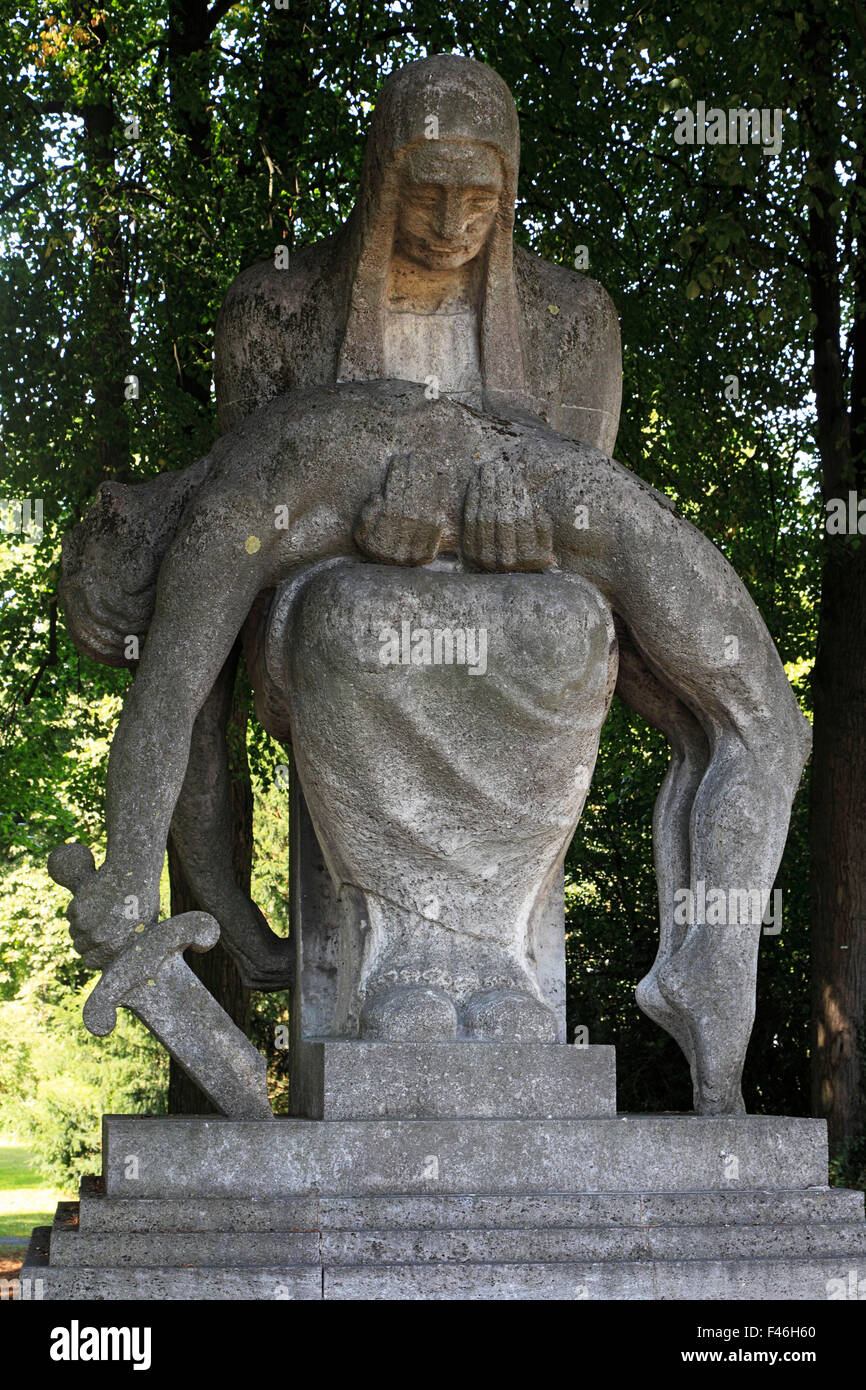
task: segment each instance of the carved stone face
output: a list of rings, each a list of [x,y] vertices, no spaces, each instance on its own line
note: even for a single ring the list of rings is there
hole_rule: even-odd
[[[474,259],[485,245],[496,218],[503,181],[499,160],[488,147],[468,142],[442,140],[412,149],[405,158],[402,169],[396,235],[397,248],[415,263],[429,270],[455,270]]]

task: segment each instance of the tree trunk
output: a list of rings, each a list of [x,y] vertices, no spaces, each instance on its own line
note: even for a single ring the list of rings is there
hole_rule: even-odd
[[[846,538],[836,537],[824,565],[817,659],[813,673],[814,727],[811,810],[813,873],[813,945],[812,954],[813,1030],[812,1078],[814,1114],[827,1119],[833,1148],[863,1130],[862,1062],[864,1011],[866,1004],[866,824],[866,685],[863,668],[866,649],[866,546],[850,547]]]
[[[314,57],[311,34],[316,6],[313,0],[293,0],[289,9],[269,9],[265,23],[257,136],[268,177],[267,194],[268,225],[292,247],[298,188],[298,167],[306,130],[306,118],[313,81]]]
[[[210,45],[214,21],[205,0],[172,0],[169,7],[167,61],[170,103],[173,125],[183,142],[175,158],[181,158],[186,171],[191,201],[200,216],[204,216],[213,194],[212,157],[212,135],[209,115],[211,58]],[[185,255],[192,254],[200,233],[190,227],[178,250],[177,264],[166,268],[165,291],[169,312],[178,386],[204,410],[211,412],[211,371],[202,361],[200,284],[186,272]]]
[[[168,69],[171,109],[178,128],[183,131],[187,142],[186,155],[198,165],[209,165],[211,157],[211,134],[207,111],[209,86],[209,45],[211,33],[211,21],[206,0],[171,0],[168,21]]]
[[[814,1114],[827,1119],[832,1149],[861,1132],[866,1118],[863,1105],[864,1011],[866,1007],[866,771],[866,540],[856,535],[825,535],[817,652],[813,674],[814,736],[811,784],[812,890],[812,1093]],[[854,280],[856,295],[850,414],[842,346],[838,211],[842,196],[835,167],[838,145],[833,79],[842,58],[821,15],[805,37],[811,75],[810,94],[804,108],[810,144],[809,167],[812,176],[807,255],[813,329],[814,371],[823,502],[864,494],[866,475],[864,444],[866,348],[863,313],[866,300],[866,247],[860,242]]]
[[[125,402],[125,377],[133,372],[130,323],[128,316],[128,266],[122,225],[118,210],[116,159],[117,117],[113,92],[107,30],[103,19],[91,4],[79,6],[77,16],[90,38],[84,51],[88,77],[86,100],[82,103],[84,164],[87,171],[87,209],[86,232],[90,253],[87,303],[81,337],[88,343],[87,373],[92,402],[93,457],[91,465],[82,471],[83,492],[89,496],[103,480],[130,480],[130,434]]]

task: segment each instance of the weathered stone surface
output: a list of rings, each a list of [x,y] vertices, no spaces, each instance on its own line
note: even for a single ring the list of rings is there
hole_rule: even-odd
[[[102,1037],[113,1031],[121,1004],[142,1021],[223,1114],[236,1118],[263,1118],[271,1114],[267,1091],[267,1071],[265,1059],[189,967],[182,955],[187,948],[200,953],[212,948],[220,934],[215,919],[202,912],[187,912],[156,923],[139,922],[124,946],[118,938],[83,951],[87,964],[102,967],[104,972],[84,1004],[83,1019],[90,1032]],[[49,857],[48,869],[54,880],[80,896],[97,878],[92,853],[84,845],[72,843],[58,846]],[[137,899],[132,897],[127,900],[137,914]]]
[[[849,1257],[841,1259],[785,1260],[781,1259],[725,1261],[715,1260],[656,1262],[654,1268],[654,1299],[679,1300],[694,1298],[724,1301],[761,1301],[771,1299],[806,1301],[825,1301],[847,1296],[841,1290],[850,1289],[852,1273],[857,1282],[866,1276],[866,1262]]]
[[[607,1225],[699,1226],[703,1224],[743,1224],[747,1226],[862,1223],[865,1217],[863,1192],[818,1187],[801,1190],[632,1193],[470,1194],[294,1197],[281,1200],[254,1198],[116,1198],[94,1193],[89,1179],[83,1182],[78,1224],[81,1233],[141,1233],[151,1231],[209,1231],[378,1230],[495,1229]]]
[[[740,1223],[729,1226],[665,1227],[591,1226],[518,1230],[406,1231],[323,1232],[320,1242],[324,1264],[411,1263],[433,1262],[540,1263],[594,1259],[614,1260],[704,1258],[802,1258],[808,1255],[835,1257],[845,1254],[866,1257],[866,1225],[767,1225],[760,1228]],[[86,1245],[80,1257],[88,1262],[92,1247]],[[171,1242],[164,1240],[164,1249],[168,1254]]]
[[[467,575],[450,568],[426,569],[346,563],[308,571],[305,579],[282,590],[273,614],[268,659],[275,670],[288,661],[284,709],[291,710],[293,749],[311,813],[335,881],[350,888],[356,914],[344,923],[335,1033],[393,1039],[466,1037],[561,1041],[560,1026],[537,984],[537,924],[583,805],[617,671],[611,611],[591,586],[547,575]],[[430,649],[423,663],[410,658],[419,641]]]
[[[84,1184],[81,1225],[76,1203],[61,1203],[52,1229],[40,1228],[34,1234],[22,1274],[29,1297],[121,1300],[159,1297],[219,1299],[440,1299],[832,1299],[856,1297],[860,1279],[866,1280],[866,1227],[862,1219],[862,1194],[824,1190],[720,1192],[459,1197],[325,1198],[281,1202],[114,1199],[97,1195]],[[135,1207],[163,1210],[166,1229],[131,1230],[116,1218],[134,1216]],[[254,1230],[247,1223],[256,1209],[264,1221],[310,1219],[307,1229]],[[108,1217],[106,1229],[92,1229],[97,1217]],[[429,1224],[412,1226],[423,1215]]]
[[[281,1266],[276,1268],[201,1266],[192,1268],[112,1265],[69,1267],[49,1264],[51,1228],[35,1228],[20,1278],[39,1283],[37,1296],[46,1301],[199,1300],[248,1301],[269,1299],[299,1301],[322,1300],[322,1270],[319,1264]]]
[[[209,1266],[187,1269],[175,1267],[51,1267],[47,1262],[49,1230],[38,1228],[21,1275],[46,1300],[204,1299],[239,1300],[370,1300],[660,1300],[826,1300],[848,1296],[866,1276],[866,1260],[851,1257],[783,1259],[776,1258],[601,1260],[574,1259],[542,1263],[439,1262],[222,1268]]]
[[[745,1260],[730,1261],[576,1262],[559,1264],[509,1265],[431,1265],[408,1267],[401,1265],[379,1268],[334,1266],[325,1270],[324,1295],[325,1299],[450,1300],[672,1300],[826,1300],[834,1283],[844,1287],[851,1277],[852,1263],[829,1260]],[[861,1278],[866,1274],[866,1262],[855,1268]]]
[[[864,1219],[864,1200],[861,1192],[816,1185],[800,1192],[754,1191],[730,1191],[645,1194],[641,1197],[641,1221],[651,1224],[749,1223],[856,1222]]]
[[[84,1180],[81,1203],[60,1203],[53,1228],[36,1231],[22,1274],[32,1297],[140,1299],[156,1296],[214,1299],[396,1298],[401,1299],[834,1299],[856,1297],[860,1278],[866,1287],[866,1224],[863,1220],[863,1194],[825,1188],[661,1192],[459,1193],[326,1196],[275,1199],[178,1197],[166,1199],[104,1196],[100,1182]],[[351,1132],[351,1123],[301,1125],[309,1131]],[[692,1127],[718,1129],[718,1121],[690,1119]],[[382,1121],[368,1127],[386,1133],[402,1123]]]
[[[356,212],[338,237],[302,250],[285,272],[269,263],[241,274],[226,297],[217,327],[216,379],[222,424],[228,428],[280,391],[340,380],[395,378],[431,384],[431,394],[498,409],[503,399],[531,411],[567,435],[612,452],[622,397],[619,334],[615,310],[604,290],[589,278],[529,255],[512,241],[519,144],[515,106],[502,81],[485,66],[452,56],[440,56],[406,68],[386,83],[374,113]],[[299,885],[292,904],[299,959],[293,1013],[298,1037],[337,1031],[341,989],[337,971],[323,973],[320,962],[336,955],[335,939],[353,930],[326,879],[321,849],[314,835],[293,844],[293,870]],[[367,557],[419,565],[434,559],[442,536],[435,496],[422,473],[394,468],[384,497],[372,493],[359,520],[357,540]],[[533,920],[533,955],[526,962],[564,1040],[565,969],[562,870],[547,883]],[[372,1001],[364,1019],[370,1031],[403,1027],[418,1033],[421,1019],[404,992]],[[471,1007],[473,1026],[526,1036],[529,1008]],[[463,232],[429,216],[431,200],[468,201]],[[446,1000],[421,1010],[427,1029],[459,1027]],[[304,794],[293,766],[293,826],[305,820]],[[435,112],[436,148],[419,136]],[[525,534],[519,569],[544,567],[530,560]],[[479,181],[488,205],[478,213]],[[417,970],[409,950],[401,968]],[[375,904],[386,921],[392,904]],[[392,1016],[403,1005],[403,1022]]]
[[[106,1267],[236,1267],[245,1268],[286,1266],[295,1267],[319,1264],[319,1237],[317,1232],[208,1232],[186,1233],[181,1237],[176,1232],[124,1233],[120,1239],[114,1234],[85,1234],[54,1227],[51,1240],[51,1264],[55,1268]]]
[[[384,383],[345,386],[276,402],[217,445],[218,463],[185,512],[178,540],[167,557],[161,603],[136,682],[134,713],[121,719],[112,755],[112,782],[145,788],[154,814],[146,835],[167,824],[183,763],[166,731],[191,726],[197,701],[205,698],[213,642],[229,645],[258,593],[296,566],[300,554],[342,554],[350,547],[354,517],[385,472],[393,443],[414,440],[430,473],[447,466],[443,498],[446,536],[457,546],[467,485],[477,473],[477,459],[521,449],[525,488],[554,522],[553,545],[561,569],[589,583],[675,680],[737,710],[738,732],[715,775],[702,779],[700,821],[711,817],[714,832],[701,842],[707,881],[768,882],[766,864],[781,853],[791,793],[800,772],[807,734],[777,654],[744,587],[711,544],[675,516],[659,495],[601,456],[528,423],[493,421],[445,399],[428,403],[418,388]],[[691,933],[674,958],[700,956],[701,967],[677,976],[688,1002],[682,1019],[700,1016],[700,1074],[706,1109],[739,1109],[739,1058],[750,1030],[756,955],[761,920]],[[330,865],[350,913],[344,939],[346,992],[378,945],[375,921],[364,938],[364,910],[347,865]],[[78,908],[100,932],[118,930],[119,882],[111,869],[102,871]],[[279,620],[263,650],[274,691],[288,676],[279,666],[286,626]],[[756,656],[748,664],[718,665],[726,633],[737,630]],[[294,536],[264,527],[277,505],[288,505],[299,525]],[[392,929],[409,913],[415,947],[423,914],[414,902],[396,906]],[[490,848],[482,839],[470,860],[473,874],[482,882]],[[352,723],[352,703],[334,710],[336,742]],[[226,490],[257,501],[224,512]],[[121,819],[133,839],[142,838],[130,804]],[[378,648],[369,652],[370,678],[382,678]],[[337,806],[337,789],[317,793],[319,807]],[[347,765],[337,779],[344,789],[358,770]],[[595,521],[588,532],[578,519],[585,506]],[[151,749],[162,745],[165,765],[155,767]],[[368,787],[375,774],[375,757],[367,753]],[[261,542],[252,554],[245,545],[251,533]],[[187,690],[190,704],[177,703],[178,689]],[[210,523],[215,510],[222,517],[216,532]],[[527,796],[535,783],[527,765]],[[381,805],[389,786],[378,787]],[[772,752],[772,772],[763,765]]]
[[[345,1194],[465,1192],[668,1191],[723,1187],[732,1156],[737,1160],[738,1181],[730,1187],[808,1187],[827,1175],[826,1127],[819,1121],[758,1116],[742,1117],[645,1116],[571,1120],[304,1121],[232,1122],[182,1117],[153,1118],[105,1116],[103,1128],[104,1174],[108,1196],[288,1196],[315,1193]]]
[[[353,1040],[300,1041],[298,1071],[303,1083],[295,1093],[295,1113],[311,1118],[332,1120],[375,1118],[537,1118],[616,1114],[615,1049],[607,1046],[568,1047],[555,1044],[409,1042],[399,1043]]]
[[[615,308],[603,288],[591,278],[528,253],[512,241],[519,158],[518,117],[511,94],[500,77],[484,65],[452,55],[439,55],[401,69],[382,87],[372,119],[359,195],[353,216],[334,237],[295,252],[288,267],[277,270],[273,258],[242,272],[227,293],[217,326],[215,376],[222,428],[228,431],[271,398],[286,391],[341,380],[401,379],[419,381],[436,374],[441,392],[482,397],[489,409],[504,399],[529,410],[561,432],[612,453],[619,417],[622,384],[619,327]],[[449,210],[440,206],[418,226],[418,203],[446,185],[462,196],[468,182],[477,198],[477,178],[489,188],[496,216],[486,207],[470,229],[434,225]],[[438,120],[438,139],[424,138],[430,116]]]
[[[78,1226],[82,1234],[101,1233],[134,1234],[168,1231],[249,1231],[262,1232],[303,1231],[317,1228],[321,1219],[321,1200],[315,1197],[295,1197],[286,1199],[246,1198],[239,1199],[206,1197],[198,1199],[142,1198],[112,1198],[93,1192],[93,1180],[82,1179],[81,1199],[78,1211]]]
[[[262,721],[278,736],[289,739],[331,885],[326,893],[314,843],[297,865],[316,987],[315,1020],[331,1036],[563,1040],[561,862],[583,802],[614,680],[624,699],[665,733],[674,751],[654,818],[662,936],[657,963],[638,989],[639,1005],[678,1039],[692,1071],[696,1110],[709,1115],[741,1111],[740,1076],[752,1023],[761,913],[777,869],[810,736],[769,635],[748,594],[721,555],[656,493],[611,460],[621,386],[617,321],[605,293],[586,278],[515,254],[512,237],[519,143],[515,104],[498,76],[468,59],[443,54],[396,73],[384,87],[373,122],[357,212],[333,241],[301,253],[284,274],[273,265],[243,273],[225,301],[217,341],[218,399],[228,434],[181,479],[107,492],[67,545],[64,597],[71,628],[88,651],[116,661],[130,630],[148,637],[109,761],[109,859],[77,892],[70,911],[78,944],[101,965],[132,949],[123,905],[132,894],[152,927],[169,824],[198,898],[215,916],[246,977],[272,987],[288,978],[287,949],[231,885],[224,750],[219,750],[230,655],[243,628]],[[415,635],[441,631],[490,636],[487,665],[416,659]],[[676,916],[682,893],[708,892],[737,907],[726,921]],[[383,663],[376,623],[414,633],[410,658]],[[304,1037],[305,981],[300,977],[293,1026]],[[135,585],[112,574],[131,555]]]
[[[842,1257],[866,1257],[866,1223],[853,1224],[744,1224],[670,1227],[609,1225],[597,1226],[419,1231],[410,1229],[394,1230],[279,1232],[157,1232],[145,1234],[87,1234],[54,1225],[51,1240],[51,1267],[126,1267],[217,1266],[253,1268],[315,1264],[338,1265],[405,1263],[548,1263],[580,1260],[699,1259]]]

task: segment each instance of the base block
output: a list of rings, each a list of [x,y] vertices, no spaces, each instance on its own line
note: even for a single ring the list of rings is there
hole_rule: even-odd
[[[313,1121],[298,1119],[231,1121],[218,1118],[106,1116],[103,1123],[103,1160],[106,1191],[110,1197],[285,1197],[314,1194],[561,1192],[667,1192],[722,1188],[802,1188],[827,1180],[827,1130],[821,1121],[760,1116],[706,1117],[675,1115],[646,1115],[562,1120],[475,1120]]]
[[[553,1118],[612,1115],[616,1113],[615,1048],[606,1045],[568,1046],[554,1043],[378,1042],[322,1039],[300,1041],[293,1073],[294,1114],[308,1118],[330,1120],[358,1119]]]
[[[804,1190],[635,1194],[470,1195],[303,1198],[264,1202],[247,1199],[128,1199],[103,1196],[96,1182],[84,1180],[79,1203],[61,1203],[53,1227],[36,1230],[21,1278],[25,1297],[49,1299],[366,1300],[830,1299],[860,1297],[866,1289],[866,1233],[862,1194],[818,1187]],[[160,1210],[164,1226],[154,1224]]]

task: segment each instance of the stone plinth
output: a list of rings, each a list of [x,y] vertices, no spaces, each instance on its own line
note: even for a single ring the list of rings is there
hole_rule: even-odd
[[[295,1076],[295,1114],[309,1118],[329,1120],[356,1119],[413,1119],[494,1118],[537,1119],[614,1115],[616,1111],[615,1048],[599,1045],[581,1047],[539,1043],[389,1042],[326,1039],[299,1042]]]
[[[866,1281],[866,1233],[862,1193],[828,1189],[825,1122],[764,1116],[618,1115],[614,1112],[614,1049],[547,1044],[326,1042],[310,1044],[300,1060],[311,1083],[303,1102],[326,1117],[241,1121],[212,1117],[105,1116],[102,1177],[82,1180],[81,1203],[60,1203],[53,1227],[36,1230],[22,1274],[22,1287],[45,1299],[369,1300],[710,1299],[826,1299]]]
[[[827,1181],[826,1127],[820,1121],[762,1116],[714,1117],[662,1115],[572,1119],[447,1120],[231,1121],[218,1118],[106,1116],[102,1133],[105,1188],[109,1197],[285,1197],[314,1194],[582,1192],[666,1192],[727,1188],[803,1188]]]
[[[431,1299],[702,1299],[822,1299],[848,1297],[866,1273],[866,1235],[862,1193],[815,1187],[800,1190],[651,1193],[472,1194],[304,1197],[263,1200],[247,1198],[117,1198],[103,1195],[99,1181],[84,1179],[79,1203],[60,1203],[53,1227],[35,1232],[22,1278],[25,1298],[106,1300],[195,1298],[212,1300]]]

